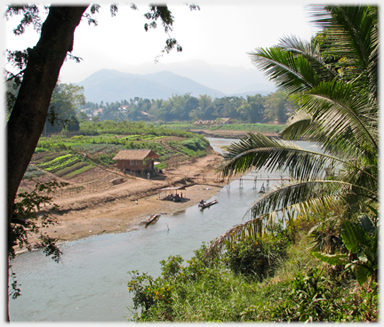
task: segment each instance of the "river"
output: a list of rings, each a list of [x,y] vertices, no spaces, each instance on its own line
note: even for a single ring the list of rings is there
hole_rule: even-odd
[[[131,317],[132,295],[128,291],[129,271],[136,270],[158,276],[161,270],[159,261],[167,259],[171,255],[181,255],[186,261],[193,256],[193,251],[199,248],[203,242],[209,242],[222,234],[235,225],[243,222],[243,217],[249,207],[258,196],[262,181],[258,181],[255,190],[253,179],[255,172],[251,172],[248,176],[249,180],[244,180],[241,187],[239,180],[233,181],[220,190],[212,199],[218,199],[219,203],[202,211],[196,205],[173,215],[162,215],[158,222],[145,228],[141,227],[135,231],[117,234],[105,234],[63,244],[61,248],[63,254],[61,262],[57,264],[40,251],[22,254],[13,260],[13,270],[21,287],[22,296],[15,300],[10,300],[10,321],[54,321],[59,322],[112,321],[127,321]],[[214,149],[221,152],[219,146],[227,145],[236,140],[220,139],[208,139]],[[268,174],[262,171],[257,174],[258,178],[262,177],[279,178],[282,173]],[[301,146],[313,146],[304,141]],[[268,187],[272,187],[276,182],[270,182]]]

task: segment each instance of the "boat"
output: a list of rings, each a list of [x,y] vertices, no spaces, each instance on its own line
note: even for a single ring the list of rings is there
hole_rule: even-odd
[[[161,215],[159,214],[153,214],[148,221],[145,222],[146,225],[144,226],[146,227],[157,220]]]
[[[216,199],[215,200],[208,202],[200,203],[197,205],[203,209],[211,206],[217,203],[219,201]]]
[[[265,193],[266,189],[265,191],[264,183],[263,183],[260,189],[259,193]]]

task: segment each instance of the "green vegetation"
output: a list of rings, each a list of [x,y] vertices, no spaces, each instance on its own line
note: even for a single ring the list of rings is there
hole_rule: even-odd
[[[24,176],[26,176],[23,178],[33,178],[38,177],[44,175],[44,172],[36,168],[36,166],[32,164],[30,164],[27,169]]]
[[[83,92],[83,87],[72,84],[57,84],[53,92],[48,113],[48,118],[47,118],[44,130],[44,135],[48,135],[52,133],[56,133],[62,131],[64,127],[69,131],[79,131],[79,123],[76,117],[76,109],[77,107],[85,104],[85,98]]]
[[[156,279],[146,274],[132,273],[128,286],[134,294],[134,309],[141,309],[133,319],[139,321],[209,322],[335,322],[378,321],[378,228],[379,224],[378,175],[378,92],[377,87],[378,65],[378,8],[374,6],[317,6],[313,8],[314,20],[325,28],[310,44],[293,37],[284,37],[276,47],[256,50],[252,55],[253,61],[282,89],[286,91],[296,110],[281,134],[287,140],[303,138],[317,143],[322,151],[318,153],[306,150],[292,143],[271,139],[261,134],[251,134],[228,147],[221,169],[224,176],[264,168],[268,171],[285,170],[293,180],[259,198],[250,209],[252,219],[234,227],[207,247],[203,245],[183,267],[181,257],[171,257],[162,263],[162,275]],[[244,113],[259,109],[258,103],[242,103]],[[281,98],[269,101],[281,109]]]
[[[251,168],[258,169],[264,167],[270,172],[279,169],[288,170],[293,181],[266,195],[255,203],[251,209],[254,218],[240,228],[234,228],[228,235],[229,240],[234,235],[243,233],[243,227],[249,229],[250,233],[260,233],[279,214],[293,219],[298,215],[311,215],[316,212],[319,217],[327,213],[333,214],[330,218],[338,223],[338,230],[343,220],[355,221],[363,214],[368,216],[376,227],[378,223],[378,120],[376,35],[377,31],[377,7],[343,7],[331,6],[316,13],[319,20],[327,27],[326,34],[334,40],[331,47],[324,45],[320,48],[315,39],[314,44],[307,44],[293,37],[281,40],[281,44],[274,48],[257,50],[252,56],[255,63],[271,77],[280,86],[290,92],[292,101],[297,104],[297,111],[287,126],[282,132],[282,136],[287,139],[295,139],[302,138],[316,142],[322,148],[322,153],[314,153],[301,148],[290,142],[284,142],[270,139],[261,134],[253,134],[230,146],[225,154],[222,169],[224,176],[246,171]],[[346,54],[343,60],[330,64],[318,60],[324,52],[329,55],[330,50]],[[357,44],[366,44],[366,52],[358,58],[354,56]],[[350,21],[356,25],[357,34],[352,33],[350,29]],[[338,39],[341,34],[349,42],[342,42]]]
[[[285,125],[262,124],[225,124],[223,125],[217,126],[213,126],[208,129],[213,130],[225,130],[244,131],[249,131],[261,133],[279,133],[284,129]]]
[[[103,103],[97,104],[88,102],[83,106],[80,107],[83,119],[84,115],[88,115],[95,119],[102,121],[106,120],[121,121],[127,120],[132,121],[145,121],[154,123],[159,121],[176,123],[186,121],[211,120],[215,120],[219,118],[229,118],[237,120],[244,123],[266,123],[278,121],[281,124],[285,123],[289,114],[292,112],[292,105],[287,99],[285,94],[280,92],[276,92],[266,96],[262,96],[259,94],[252,96],[240,97],[234,96],[214,99],[206,95],[200,95],[199,98],[191,96],[190,94],[178,95],[174,95],[166,100],[154,100],[138,98],[111,103]]]
[[[181,256],[171,256],[165,261],[161,261],[162,271],[161,276],[155,278],[147,274],[132,270],[128,288],[133,295],[133,309],[138,310],[132,320],[139,322],[279,322],[293,321],[310,322],[314,321],[331,322],[378,321],[378,291],[375,282],[370,292],[366,287],[359,287],[351,274],[325,266],[321,262],[310,256],[308,249],[313,244],[303,231],[305,225],[307,233],[312,224],[302,221],[303,226],[295,225],[302,230],[295,238],[299,240],[295,242],[293,237],[282,230],[270,235],[250,239],[246,242],[236,242],[232,245],[228,243],[222,256],[207,256],[207,246],[203,245],[185,265]]]
[[[43,170],[64,178],[71,178],[98,165],[109,166],[117,163],[111,159],[122,149],[151,149],[159,155],[161,164],[158,169],[166,168],[168,160],[181,161],[206,155],[209,142],[201,136],[185,131],[167,128],[163,126],[157,127],[140,122],[118,122],[107,121],[103,122],[83,122],[81,130],[75,135],[71,134],[67,136],[63,134],[49,137],[41,137],[31,164],[24,178],[41,175]],[[91,131],[95,129],[98,131],[92,135]]]
[[[285,125],[265,124],[258,123],[252,124],[242,124],[234,122],[227,124],[221,124],[218,122],[207,125],[194,125],[193,123],[171,122],[165,123],[154,123],[154,126],[161,126],[169,128],[178,129],[187,131],[191,130],[208,130],[213,131],[217,130],[240,131],[249,131],[263,133],[280,133],[285,127]]]
[[[168,136],[191,137],[195,134],[191,133],[188,133],[182,130],[164,127],[165,126],[156,126],[153,124],[149,124],[142,121],[134,122],[125,120],[125,121],[116,122],[111,120],[100,122],[83,121],[80,125],[80,131],[76,134],[81,135],[93,135],[93,136],[106,134],[119,135],[127,135],[133,139],[140,136],[154,137],[161,136]]]

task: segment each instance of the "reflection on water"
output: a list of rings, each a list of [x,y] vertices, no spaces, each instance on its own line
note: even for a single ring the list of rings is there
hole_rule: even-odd
[[[203,242],[209,242],[226,232],[230,227],[243,222],[242,218],[255,199],[260,196],[258,192],[263,182],[258,181],[255,188],[252,172],[249,179],[244,181],[241,189],[238,179],[223,188],[208,201],[218,198],[219,203],[201,211],[197,205],[178,212],[172,215],[162,215],[156,223],[145,228],[141,226],[136,230],[126,233],[100,235],[64,244],[61,248],[64,253],[62,260],[58,265],[39,251],[20,255],[13,261],[13,269],[17,276],[17,280],[21,285],[22,295],[19,299],[10,301],[10,309],[11,321],[125,321],[132,315],[128,307],[132,305],[132,296],[127,290],[128,272],[135,270],[157,276],[161,271],[159,261],[165,260],[171,255],[180,255],[186,260],[190,259]],[[270,176],[270,178],[280,178],[279,174],[272,174],[261,171],[258,176]],[[278,182],[272,181],[268,187],[275,186]]]
[[[177,211],[173,213],[173,216],[177,216],[183,214],[185,214],[185,210],[186,212],[185,208],[184,210]]]

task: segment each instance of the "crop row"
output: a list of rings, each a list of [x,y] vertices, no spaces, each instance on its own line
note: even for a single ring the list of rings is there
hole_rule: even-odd
[[[74,164],[70,166],[64,168],[56,172],[55,174],[60,177],[68,177],[68,175],[74,172],[78,171],[84,167],[87,167],[85,166],[92,168],[93,166],[86,162],[82,161],[83,162],[77,162]],[[72,178],[75,175],[71,175]]]
[[[94,167],[91,165],[87,165],[85,166],[84,166],[65,175],[63,175],[63,178],[67,178],[65,179],[71,178],[90,169]]]
[[[68,152],[61,151],[63,152],[48,152],[44,151],[46,152],[34,154],[33,158],[33,162],[38,165],[39,164],[45,163],[50,161],[54,159],[67,153]]]
[[[74,151],[83,153],[87,152],[90,155],[97,153],[107,154],[110,153],[117,153],[118,150],[122,147],[121,145],[105,144],[81,144],[72,147]]]
[[[79,159],[77,158],[79,157],[72,155],[74,154],[68,154],[61,156],[57,157],[54,159],[44,163],[38,164],[38,167],[50,172],[56,170],[60,169],[69,165],[73,162]]]
[[[34,178],[45,174],[45,172],[38,169],[37,168],[35,165],[30,164],[27,168],[27,169],[23,177],[23,179],[25,179]]]
[[[70,160],[66,161],[66,162],[56,166],[47,168],[46,170],[52,173],[57,174],[64,169],[71,167],[77,164],[77,163],[81,163],[80,159],[76,157],[74,157]]]
[[[71,154],[64,154],[66,155],[56,156],[54,159],[41,163],[38,164],[38,167],[41,168],[48,170],[50,169],[48,168],[54,167],[61,164],[62,163],[68,161],[69,157],[70,158],[74,156]]]

